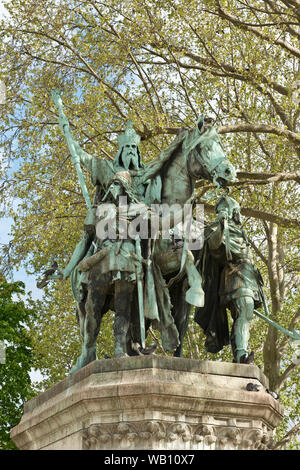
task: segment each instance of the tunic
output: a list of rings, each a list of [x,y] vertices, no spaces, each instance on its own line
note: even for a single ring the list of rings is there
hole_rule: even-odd
[[[245,296],[251,296],[256,303],[260,303],[258,277],[258,271],[253,264],[252,256],[247,238],[243,230],[240,230],[233,222],[228,222],[228,239],[225,241],[225,230],[221,235],[221,230],[219,225],[213,229],[208,239],[208,243],[210,248],[212,257],[216,259],[223,269],[222,270],[219,289],[220,303],[226,305],[233,300]],[[231,260],[226,260],[226,254],[225,243],[228,242],[228,248],[232,258]],[[214,234],[221,238],[221,243],[217,246]]]

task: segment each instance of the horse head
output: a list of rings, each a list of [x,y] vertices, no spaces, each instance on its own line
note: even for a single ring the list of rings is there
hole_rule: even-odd
[[[193,152],[192,171],[194,177],[198,179],[203,177],[212,181],[219,187],[224,187],[230,182],[236,181],[236,170],[225,155],[223,147],[218,133],[216,129],[209,125],[205,127],[205,121],[200,131],[202,133],[202,137],[196,147],[195,152]]]

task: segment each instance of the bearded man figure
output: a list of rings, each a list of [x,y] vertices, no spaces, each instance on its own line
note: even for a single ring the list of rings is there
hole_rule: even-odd
[[[226,308],[230,310],[233,320],[233,324],[230,339],[235,363],[251,363],[254,358],[254,352],[248,353],[248,348],[250,321],[253,317],[254,308],[260,307],[262,303],[260,293],[262,282],[261,275],[253,263],[249,242],[245,232],[239,228],[240,222],[240,206],[235,200],[227,196],[223,196],[216,205],[217,219],[205,229],[205,244],[202,259],[202,269],[204,280],[205,304],[203,308],[197,308],[195,312],[195,321],[203,328],[206,335],[205,347],[208,351],[215,353],[221,350],[224,345],[229,344],[229,335]]]
[[[131,188],[131,180],[130,173],[126,171],[116,172],[96,214],[96,254],[84,261],[88,268],[87,281],[88,290],[85,308],[83,343],[84,352],[94,349],[99,331],[102,317],[110,302],[115,312],[114,325],[115,357],[127,355],[127,337],[131,320],[133,294],[136,288],[137,273],[135,256],[136,251],[135,240],[129,237],[127,233],[129,220],[137,215],[136,213],[130,214],[130,207],[138,202]],[[101,261],[97,262],[99,253],[102,257]],[[84,266],[81,262],[79,269]]]
[[[144,202],[140,202],[133,187],[131,176],[129,171],[116,172],[110,183],[109,187],[96,212],[96,250],[94,254],[83,259],[78,265],[78,269],[85,278],[81,278],[82,283],[86,285],[86,295],[78,310],[82,339],[82,353],[71,373],[96,359],[96,340],[99,333],[102,317],[110,309],[115,312],[114,322],[115,358],[134,354],[138,345],[143,343],[141,329],[145,330],[145,319],[149,328],[152,323],[161,332],[162,342],[166,350],[173,352],[179,345],[179,335],[171,313],[171,304],[167,286],[163,279],[159,269],[153,262],[150,268],[146,259],[151,255],[147,250],[149,243],[148,237],[149,229],[149,221],[156,217],[158,222],[162,223],[161,216],[152,212]],[[170,220],[172,225],[181,220],[183,208],[172,213]],[[144,312],[139,293],[151,308]],[[147,283],[143,283],[145,263],[147,267]],[[139,351],[143,354],[146,350],[142,347]],[[138,283],[142,290],[138,293]]]

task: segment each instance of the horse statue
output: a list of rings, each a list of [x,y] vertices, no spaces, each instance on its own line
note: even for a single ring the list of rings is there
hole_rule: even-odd
[[[196,182],[201,179],[212,181],[219,188],[226,187],[227,183],[235,181],[236,177],[236,171],[225,155],[223,147],[216,129],[211,124],[211,120],[207,119],[202,115],[198,120],[195,128],[191,130],[182,129],[174,140],[159,156],[137,172],[135,184],[138,186],[150,181],[149,185],[146,191],[145,198],[149,205],[160,202],[169,206],[176,204],[184,206],[194,193]],[[161,238],[156,241],[153,258],[161,270],[169,288],[172,307],[172,314],[179,333],[179,344],[174,353],[175,356],[181,356],[184,337],[187,329],[191,305],[202,308],[204,301],[200,275],[195,267],[193,254],[190,250],[182,248],[174,249],[174,244],[171,239]]]
[[[232,165],[226,157],[217,131],[202,114],[198,120],[194,129],[182,129],[171,144],[155,159],[146,165],[142,163],[138,147],[139,139],[130,122],[124,134],[118,136],[119,144],[119,151],[113,164],[107,160],[94,157],[85,153],[71,135],[68,121],[63,112],[61,97],[53,92],[52,97],[59,110],[59,123],[67,141],[89,211],[85,223],[85,234],[77,246],[67,266],[59,276],[65,279],[71,274],[71,283],[77,306],[80,328],[84,341],[82,353],[73,371],[96,359],[95,344],[102,316],[113,306],[111,301],[117,297],[108,291],[104,301],[95,299],[99,293],[97,282],[98,271],[105,275],[99,267],[106,248],[100,244],[95,233],[95,208],[101,207],[117,171],[129,171],[132,178],[135,196],[148,208],[155,204],[177,205],[182,208],[192,197],[197,179],[205,179],[211,181],[219,188],[235,180],[236,173]],[[155,297],[160,307],[160,315],[154,314],[150,307],[147,311],[145,326],[146,332],[153,321],[160,326],[166,342],[177,357],[181,356],[183,339],[186,331],[191,304],[202,308],[204,301],[200,275],[195,267],[193,255],[184,242],[182,248],[169,239],[162,239],[158,237],[152,247],[148,244],[145,252],[145,243],[138,255],[132,248],[125,256],[134,258],[139,268],[145,262],[152,289],[159,284],[161,294]],[[132,346],[138,343],[143,345],[143,329],[137,327],[137,322],[141,327],[140,300],[143,293],[136,289],[140,283],[137,275],[135,287],[130,289],[130,312],[126,317],[126,329],[122,339],[124,352],[124,336],[129,356],[141,352]],[[79,165],[84,166],[91,174],[92,182],[96,188],[93,204],[90,202]],[[90,335],[88,348],[84,347],[87,342],[87,332],[94,327],[94,333]],[[114,242],[113,252],[115,260],[120,249]],[[111,281],[116,272],[112,270],[108,272]],[[121,273],[121,281],[128,278]],[[87,324],[87,317],[93,320]],[[153,269],[148,270],[151,263]],[[123,317],[117,313],[117,318]],[[125,295],[123,290],[121,298]],[[131,272],[129,277],[135,273]]]
[[[226,157],[218,134],[215,128],[201,116],[193,130],[183,129],[169,146],[155,159],[149,163],[131,171],[133,185],[139,198],[149,207],[153,205],[176,205],[182,208],[191,199],[195,189],[196,182],[200,179],[205,179],[213,182],[217,188],[225,187],[227,183],[235,180],[236,176],[235,169]],[[150,259],[162,275],[157,275],[156,282],[164,293],[163,301],[158,295],[144,307],[146,333],[158,314],[153,311],[157,309],[156,303],[160,302],[161,311],[170,309],[172,319],[168,318],[166,340],[162,343],[167,345],[166,349],[173,352],[174,356],[181,357],[184,338],[187,328],[191,306],[204,307],[204,295],[201,276],[195,266],[193,253],[185,242],[176,244],[171,238],[158,237],[152,245],[145,256],[145,261]],[[132,294],[131,317],[131,329],[128,329],[126,342],[128,355],[138,354],[140,350],[132,349],[132,345],[143,344],[138,323],[140,321],[138,311],[139,307],[134,300],[138,297],[138,291]],[[177,345],[174,350],[174,325],[178,333]],[[105,313],[106,305],[103,310],[98,312],[100,319]],[[85,304],[81,302],[81,311],[85,312]]]

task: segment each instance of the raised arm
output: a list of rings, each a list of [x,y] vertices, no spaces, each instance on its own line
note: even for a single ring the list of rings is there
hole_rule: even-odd
[[[74,160],[75,158],[82,165],[90,172],[92,172],[92,161],[94,157],[90,155],[82,149],[78,143],[71,134],[69,122],[63,110],[63,104],[61,96],[61,92],[56,90],[52,90],[51,95],[54,102],[59,112],[59,125],[64,135],[70,151]]]

